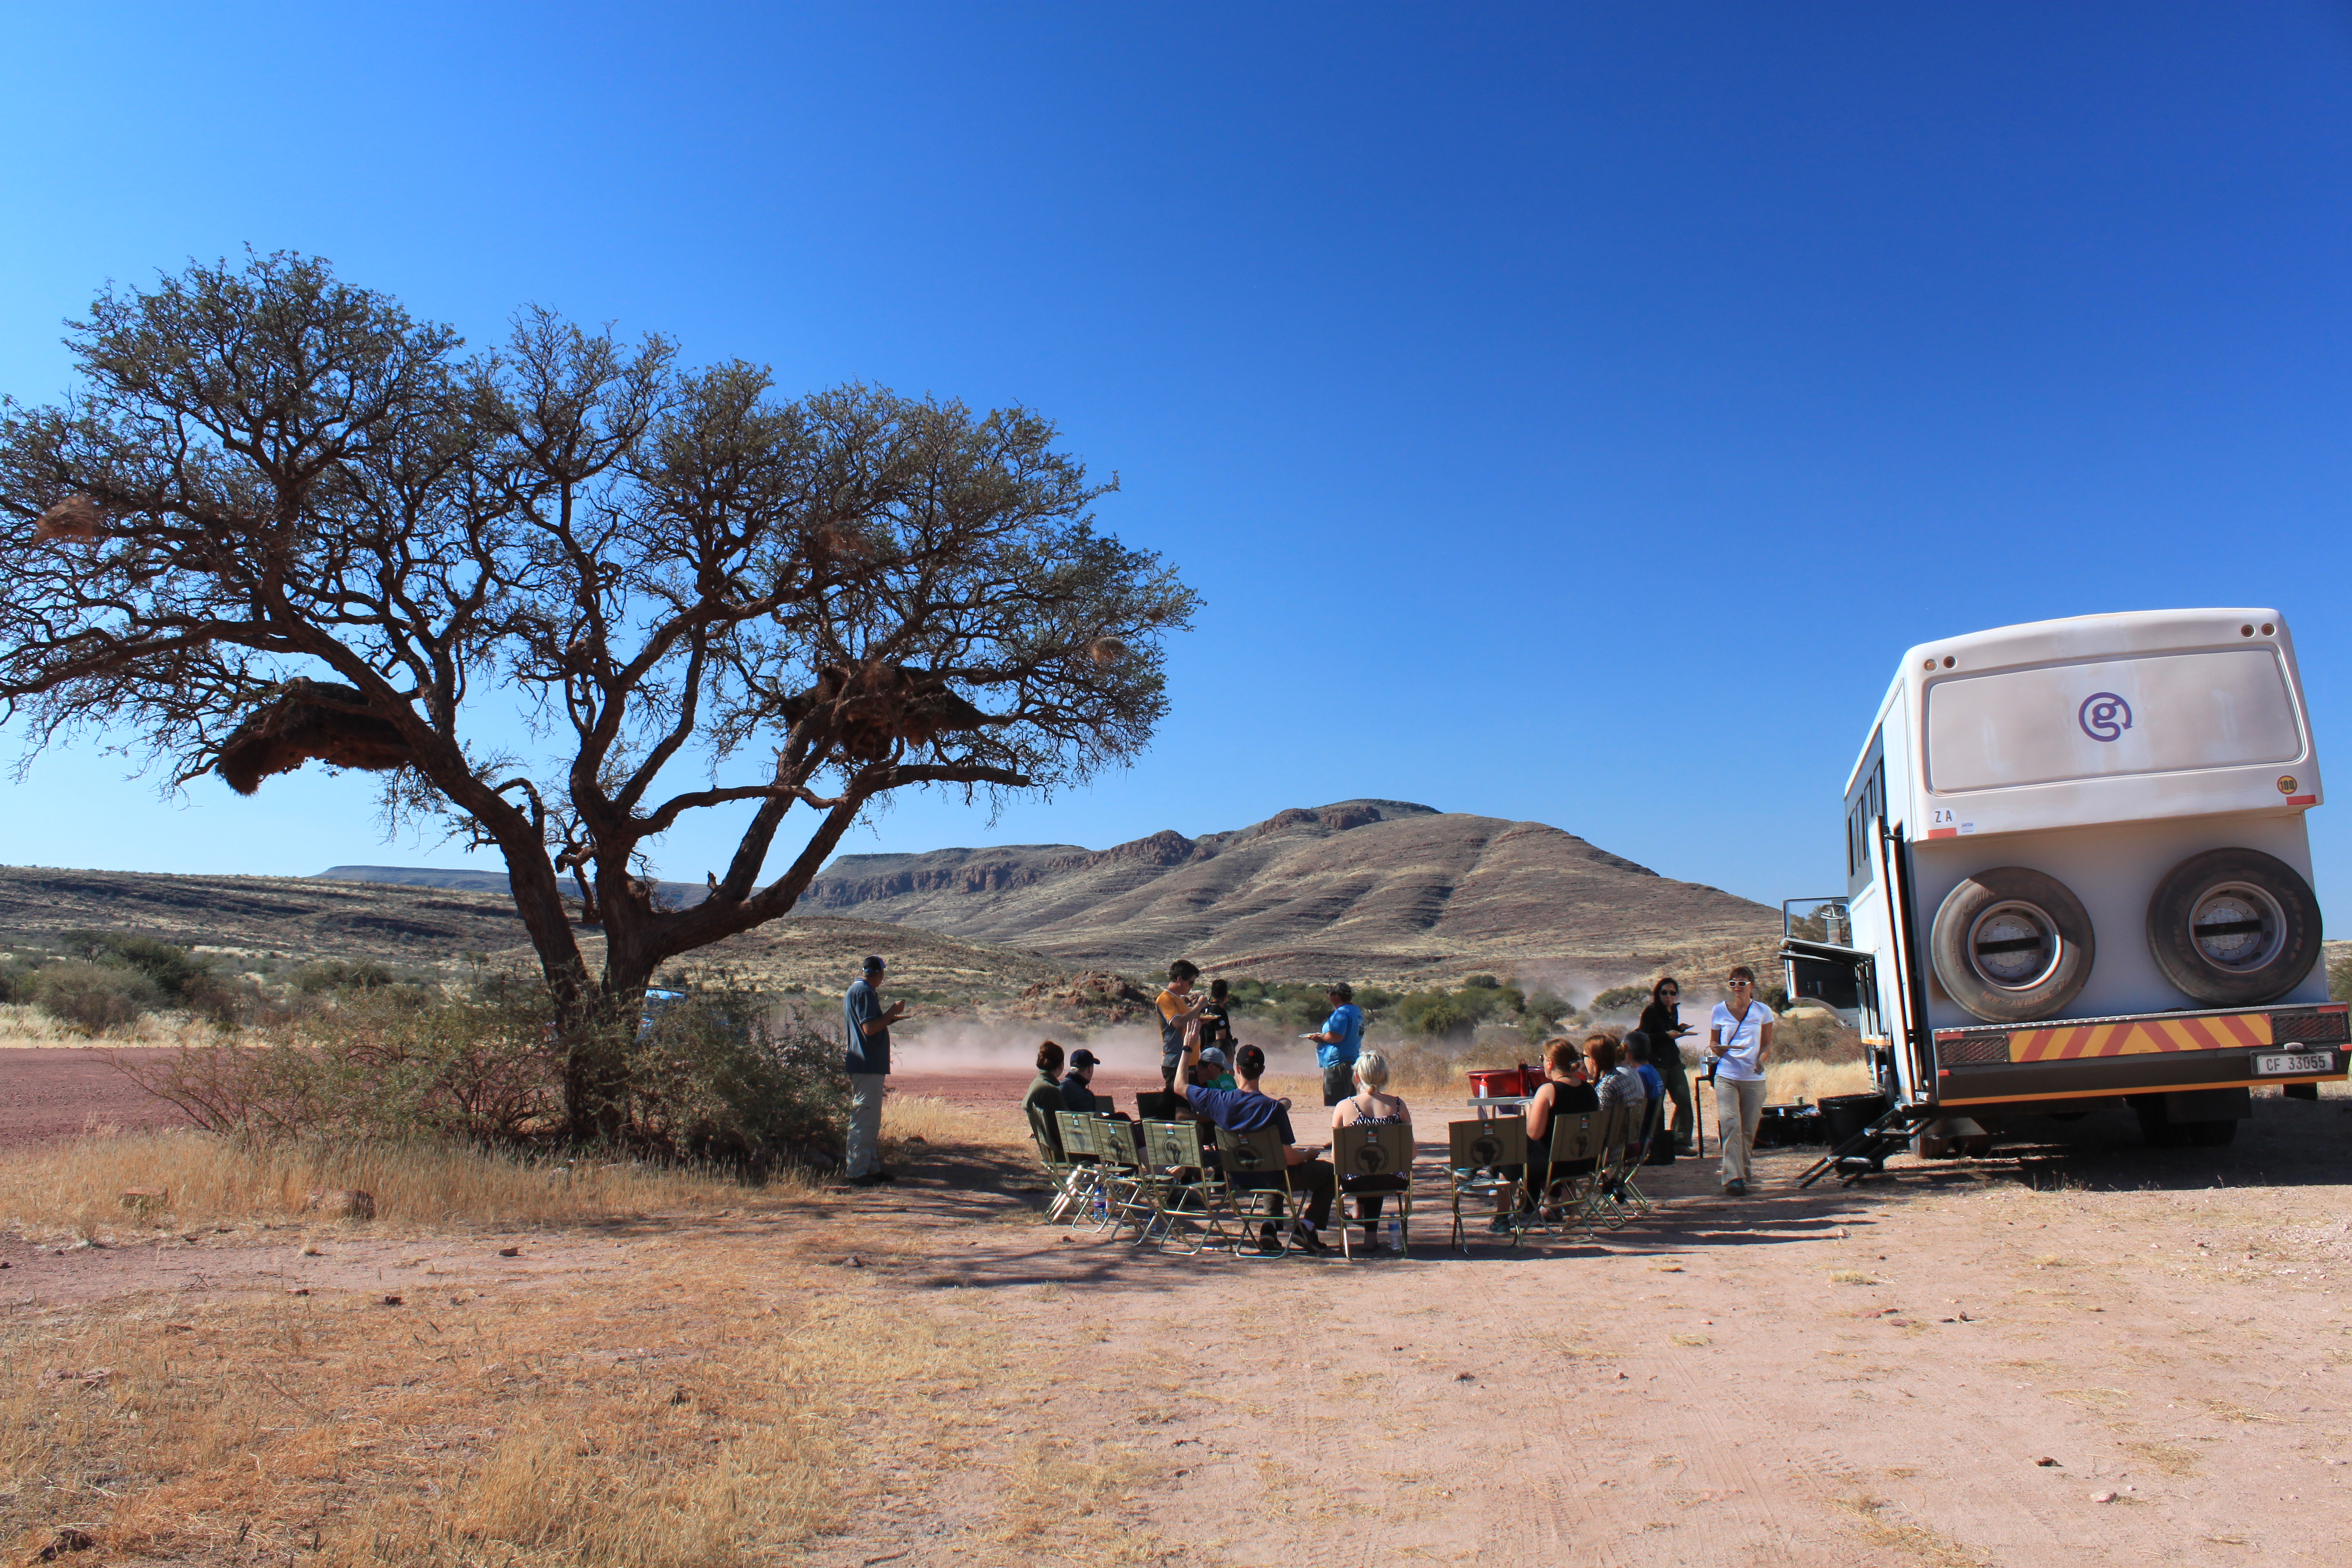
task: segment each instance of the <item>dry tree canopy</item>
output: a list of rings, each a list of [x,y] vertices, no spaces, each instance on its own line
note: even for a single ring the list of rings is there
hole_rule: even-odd
[[[146,289],[109,289],[73,330],[81,383],[58,404],[0,404],[0,504],[18,521],[0,548],[0,694],[42,745],[95,728],[136,739],[183,784],[215,770],[241,792],[307,760],[376,771],[394,815],[425,813],[505,853],[519,902],[561,1000],[587,989],[556,868],[578,868],[607,932],[607,991],[629,992],[666,959],[786,911],[857,815],[892,789],[928,786],[982,792],[1063,787],[1136,755],[1164,713],[1164,640],[1190,623],[1196,599],[1167,563],[1098,530],[1091,513],[1103,494],[1042,416],[1016,406],[987,413],[859,384],[789,397],[763,366],[733,360],[689,369],[658,335],[629,342],[527,308],[496,352],[468,352],[451,328],[413,320],[392,298],[342,282],[324,261],[280,253],[185,269]],[[688,812],[730,806],[744,832],[706,903],[667,911],[627,893],[662,834]],[[530,755],[487,737],[535,734]]]

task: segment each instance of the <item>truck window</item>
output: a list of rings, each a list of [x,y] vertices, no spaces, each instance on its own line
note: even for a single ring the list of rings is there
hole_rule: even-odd
[[[1850,896],[1872,883],[1875,873],[1874,823],[1885,812],[1884,730],[1874,732],[1847,803],[1846,823]]]
[[[2091,778],[2298,761],[2305,748],[2281,660],[2270,647],[2259,647],[2129,658],[1952,678],[1935,682],[1927,690],[1924,765],[1927,788],[1943,794]]]

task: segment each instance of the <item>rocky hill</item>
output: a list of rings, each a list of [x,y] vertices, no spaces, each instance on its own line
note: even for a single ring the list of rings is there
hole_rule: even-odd
[[[1664,964],[1713,964],[1768,951],[1780,931],[1777,910],[1710,887],[1673,880],[1558,828],[1378,799],[1284,811],[1253,826],[1190,838],[1170,830],[1100,851],[1060,844],[837,858],[811,887],[800,908],[1030,949],[1066,963],[1149,973],[1181,954],[1213,971],[1284,980],[1329,976],[1412,982],[1488,969],[1538,974],[1632,974]]]

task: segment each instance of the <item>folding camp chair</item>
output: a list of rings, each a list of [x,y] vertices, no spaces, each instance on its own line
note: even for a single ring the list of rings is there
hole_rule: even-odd
[[[1412,1197],[1411,1182],[1416,1147],[1409,1125],[1392,1124],[1335,1127],[1331,1154],[1338,1180],[1336,1224],[1339,1227],[1343,1257],[1352,1259],[1350,1224],[1368,1225],[1361,1215],[1363,1198],[1397,1199],[1401,1256],[1408,1251]],[[1349,1178],[1401,1178],[1402,1187],[1356,1192],[1348,1187]],[[1351,1217],[1348,1206],[1349,1198],[1357,1200],[1358,1213]]]
[[[1163,1247],[1189,1224],[1197,1235],[1186,1256],[1197,1255],[1213,1241],[1234,1247],[1239,1244],[1223,1222],[1233,1206],[1222,1173],[1206,1156],[1197,1123],[1148,1121],[1139,1124],[1145,1142],[1145,1163],[1158,1180],[1159,1208],[1151,1226]]]
[[[1659,1097],[1647,1106],[1642,1123],[1642,1131],[1628,1147],[1616,1190],[1619,1202],[1630,1207],[1633,1215],[1645,1215],[1654,1205],[1638,1187],[1637,1177],[1646,1163],[1647,1154],[1654,1140],[1661,1136],[1671,1136],[1664,1131],[1664,1097]]]
[[[1599,1112],[1554,1112],[1540,1172],[1530,1160],[1529,1209],[1523,1219],[1521,1230],[1544,1228],[1562,1233],[1582,1214],[1601,1162],[1603,1119]]]
[[[1139,1091],[1137,1098],[1139,1119],[1149,1121],[1164,1121],[1180,1120],[1190,1114],[1189,1103],[1183,1094],[1160,1091]]]
[[[1082,1177],[1086,1169],[1069,1158],[1063,1148],[1053,1113],[1036,1105],[1027,1109],[1033,1141],[1043,1171],[1054,1184],[1055,1194],[1046,1212],[1047,1222],[1060,1220],[1080,1203]]]
[[[1513,1214],[1522,1180],[1504,1173],[1500,1167],[1517,1165],[1524,1168],[1528,1152],[1524,1116],[1497,1117],[1449,1123],[1448,1174],[1452,1203],[1452,1245],[1467,1252],[1467,1240],[1461,1210],[1464,1194],[1494,1197],[1503,1214]],[[1512,1245],[1518,1246],[1522,1228],[1515,1220],[1512,1226]]]
[[[1622,1103],[1607,1111],[1600,1139],[1601,1155],[1581,1209],[1589,1228],[1602,1225],[1612,1230],[1620,1228],[1633,1215],[1633,1206],[1622,1196],[1633,1163],[1631,1152],[1633,1119]]]
[[[1293,1227],[1298,1221],[1297,1200],[1289,1181],[1289,1166],[1280,1138],[1270,1126],[1242,1132],[1218,1128],[1215,1135],[1232,1208],[1245,1240],[1252,1227],[1272,1226],[1280,1242],[1276,1256],[1286,1256],[1291,1247]]]
[[[1158,1210],[1157,1184],[1144,1163],[1133,1123],[1104,1116],[1088,1116],[1089,1127],[1108,1227],[1115,1240],[1119,1230],[1131,1223],[1138,1227],[1138,1241],[1142,1239]]]
[[[1087,1114],[1060,1111],[1051,1113],[1059,1133],[1064,1156],[1075,1168],[1072,1186],[1073,1201],[1068,1221],[1073,1226],[1082,1218],[1094,1217],[1098,1230],[1108,1219],[1107,1196],[1094,1132],[1099,1120]]]

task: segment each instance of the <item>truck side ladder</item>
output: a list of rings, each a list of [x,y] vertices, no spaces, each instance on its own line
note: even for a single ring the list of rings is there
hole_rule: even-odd
[[[1842,1178],[1841,1185],[1849,1187],[1864,1176],[1882,1170],[1885,1158],[1906,1148],[1921,1125],[1937,1116],[1937,1108],[1930,1103],[1895,1104],[1876,1121],[1832,1150],[1800,1176],[1797,1185],[1801,1191],[1834,1170]]]

